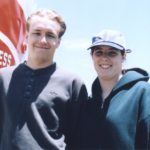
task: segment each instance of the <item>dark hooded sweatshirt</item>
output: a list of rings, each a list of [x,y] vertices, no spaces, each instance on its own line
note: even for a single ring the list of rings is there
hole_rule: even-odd
[[[87,94],[85,86],[83,82],[76,76],[57,67],[55,63],[45,68],[41,69],[34,70],[30,68],[23,63],[14,69],[14,67],[7,69],[2,70],[0,76],[0,94],[1,112],[0,125],[2,130],[0,130],[1,140],[0,150],[54,150],[58,149],[57,140],[64,135],[66,144],[68,149],[72,149],[76,145],[77,139],[76,141],[78,130],[78,120],[82,106],[84,102],[87,98]]]
[[[115,86],[109,96],[105,100],[104,104],[102,104],[101,87],[98,78],[93,82],[92,88],[92,95],[89,100],[86,106],[84,115],[82,121],[82,134],[81,138],[82,144],[83,149],[88,150],[97,150],[101,149],[106,150],[150,150],[150,84],[147,82],[149,78],[147,73],[145,71],[138,68],[126,70],[126,72],[120,80]]]

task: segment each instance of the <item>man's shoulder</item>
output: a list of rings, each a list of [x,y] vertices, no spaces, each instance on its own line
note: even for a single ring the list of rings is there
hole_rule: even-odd
[[[6,67],[0,69],[0,76],[5,76],[11,74],[12,74],[12,73],[15,69],[17,66],[16,64],[16,66],[12,66]]]
[[[72,71],[65,69],[66,68],[57,67],[55,72],[55,76],[57,76],[61,78],[63,78],[69,80],[77,80],[82,82],[83,81],[81,77],[76,73]]]
[[[6,93],[7,92],[9,85],[12,75],[13,72],[16,67],[17,66],[11,66],[9,67],[1,68],[0,71],[0,83],[1,81],[0,85],[1,83],[4,87]]]

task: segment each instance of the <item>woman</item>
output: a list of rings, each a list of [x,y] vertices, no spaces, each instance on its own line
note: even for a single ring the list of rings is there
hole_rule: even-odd
[[[150,149],[150,84],[147,82],[149,78],[147,72],[139,68],[136,68],[125,70],[122,69],[122,65],[126,58],[126,53],[131,51],[128,49],[126,49],[125,42],[124,38],[120,32],[112,30],[102,30],[99,35],[95,36],[92,40],[92,45],[87,49],[91,49],[91,55],[95,69],[97,73],[97,77],[92,85],[92,94],[90,98],[86,107],[85,113],[83,117],[82,122],[83,127],[82,132],[83,137],[82,144],[84,148],[92,150],[100,149],[115,150],[127,150],[142,149],[146,150]]]

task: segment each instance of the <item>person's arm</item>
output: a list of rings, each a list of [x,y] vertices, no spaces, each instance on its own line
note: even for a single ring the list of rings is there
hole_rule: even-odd
[[[148,84],[147,84],[141,97],[141,102],[139,108],[139,120],[137,122],[137,128],[136,143],[135,147],[138,149],[140,149],[149,150],[150,148],[150,85]]]
[[[140,121],[137,127],[138,132],[137,130],[136,148],[138,149],[149,150],[150,148],[150,116],[148,116],[148,117]]]
[[[82,81],[78,80],[75,80],[72,85],[72,95],[71,99],[68,104],[67,111],[67,119],[66,124],[67,124],[65,137],[67,145],[67,150],[77,149],[81,149],[81,143],[80,137],[81,139],[81,133],[80,131],[82,130],[81,126],[82,114],[84,110],[84,106],[86,101],[88,97],[87,90],[85,85]]]
[[[0,142],[1,140],[2,131],[4,119],[4,100],[3,102],[4,98],[4,88],[1,76],[0,77]]]
[[[65,150],[66,145],[64,141],[64,136],[60,137],[59,139],[55,139],[48,134],[46,127],[44,123],[38,110],[37,106],[35,102],[34,102],[29,106],[30,108],[29,110],[31,115],[30,118],[31,116],[33,123],[34,121],[34,126],[30,125],[30,123],[28,123],[29,129],[32,130],[33,135],[36,140],[37,140],[41,147],[42,147],[47,150],[49,149],[58,150]],[[37,132],[38,134],[38,135],[36,134]]]

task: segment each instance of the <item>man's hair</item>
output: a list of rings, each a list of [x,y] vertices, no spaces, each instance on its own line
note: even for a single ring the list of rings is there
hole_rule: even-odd
[[[27,31],[29,31],[30,25],[30,24],[32,17],[37,16],[50,18],[48,19],[55,21],[60,25],[61,29],[59,35],[58,35],[60,39],[62,36],[63,36],[66,30],[66,24],[62,17],[55,11],[53,10],[45,9],[42,9],[38,10],[32,13],[31,14],[27,19],[27,23],[26,25]]]

